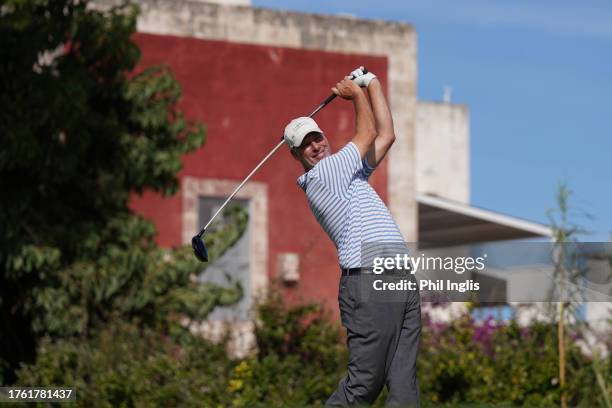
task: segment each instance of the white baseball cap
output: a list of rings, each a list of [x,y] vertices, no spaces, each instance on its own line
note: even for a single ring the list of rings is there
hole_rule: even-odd
[[[307,135],[312,132],[317,132],[323,135],[323,131],[318,126],[316,122],[311,117],[300,117],[292,120],[286,127],[284,133],[284,140],[290,148],[299,147],[306,136]]]

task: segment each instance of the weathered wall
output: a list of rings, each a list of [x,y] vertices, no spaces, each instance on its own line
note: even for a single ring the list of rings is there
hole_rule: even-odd
[[[135,39],[142,49],[142,67],[162,63],[170,66],[184,90],[180,108],[188,118],[202,121],[207,127],[207,141],[203,148],[185,157],[181,179],[190,178],[190,183],[202,184],[209,180],[218,185],[241,181],[278,142],[288,119],[311,112],[330,92],[330,84],[337,82],[337,72],[346,72],[362,62],[381,74],[382,85],[387,87],[387,62],[385,58],[357,55],[205,40],[164,35],[138,34]],[[297,293],[304,298],[327,301],[330,307],[336,307],[338,266],[335,248],[311,214],[304,195],[295,180],[304,171],[284,146],[251,180],[267,185],[267,230],[252,228],[253,240],[269,243],[254,259],[264,259],[271,279],[276,276],[277,259],[280,254],[290,252],[301,254],[301,276]],[[198,230],[192,226],[188,231],[183,231],[185,212],[193,209],[186,208],[182,193],[167,199],[149,193],[133,199],[132,208],[154,220],[159,230],[159,244],[166,246],[176,246],[189,241],[189,237]],[[353,133],[354,117],[352,103],[339,99],[334,101],[315,117],[329,137],[333,150],[343,146]],[[387,199],[387,168],[383,166],[372,175],[372,183],[383,199]],[[227,197],[228,189],[216,191],[212,188],[213,196]]]
[[[356,66],[364,65],[379,76],[390,101],[398,140],[371,180],[373,186],[387,203],[408,240],[416,241],[417,209],[415,200],[416,182],[414,163],[416,96],[416,36],[413,28],[405,24],[289,12],[195,1],[138,0],[141,9],[136,40],[143,51],[142,67],[162,63],[170,66],[183,86],[183,97],[180,107],[189,118],[204,121],[208,129],[208,139],[204,148],[186,157],[181,175],[203,186],[208,179],[219,185],[239,181],[275,146],[287,121],[294,117],[307,114],[330,93],[330,87]],[[267,184],[268,246],[258,259],[264,259],[271,279],[275,277],[278,257],[286,253],[300,253],[300,279],[296,297],[323,301],[337,311],[337,258],[335,249],[310,212],[303,194],[295,182],[302,169],[282,148],[252,179]],[[166,247],[182,244],[192,231],[181,230],[185,202],[180,195],[166,199],[148,193],[132,200],[132,208],[155,221],[160,233],[158,242]],[[336,149],[348,141],[353,131],[354,113],[350,103],[337,99],[315,117]],[[102,6],[113,4],[115,0],[100,0],[95,3]],[[228,193],[219,190],[219,197]]]
[[[416,176],[414,171],[416,92],[417,69],[416,58],[416,34],[412,26],[407,24],[333,16],[280,11],[244,6],[236,6],[193,1],[165,0],[137,0],[142,11],[138,26],[140,32],[206,39],[271,46],[290,47],[306,50],[318,50],[342,54],[349,53],[385,57],[389,62],[385,73],[369,68],[378,74],[386,74],[388,81],[388,94],[395,123],[397,141],[388,156],[389,177],[387,186],[389,207],[407,240],[415,242],[417,235]],[[96,4],[113,4],[116,0],[97,0]],[[332,68],[318,66],[320,70],[327,71]],[[304,62],[312,67],[313,61]],[[248,64],[251,70],[256,67]]]
[[[250,6],[251,4],[251,0],[195,0],[193,1],[207,2],[223,4],[230,5],[235,5]]]
[[[417,107],[416,146],[417,192],[431,194],[468,204],[470,197],[470,148],[469,125],[469,111],[467,106],[444,103],[419,101]]]

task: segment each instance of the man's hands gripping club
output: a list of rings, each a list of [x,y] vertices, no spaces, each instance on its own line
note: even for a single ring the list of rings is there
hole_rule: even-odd
[[[386,99],[382,90],[382,86],[378,80],[373,80],[377,77],[373,73],[369,72],[361,66],[350,73],[359,86],[367,89],[370,104],[374,117],[376,129],[376,137],[374,142],[367,153],[367,163],[372,167],[376,167],[383,159],[395,140],[395,136],[392,118]]]
[[[337,95],[347,100],[353,100],[356,95],[362,94],[359,86],[348,76],[336,84],[336,86],[332,88],[332,92]]]
[[[368,99],[358,84],[359,78],[364,77],[363,70],[357,69],[350,74],[355,76],[355,80],[351,80],[351,76],[346,77],[332,88],[332,92],[346,100],[352,100],[354,105],[356,116],[356,131],[352,141],[356,146],[359,151],[361,159],[365,158],[367,153],[373,145],[376,135],[376,130],[374,116]],[[364,78],[361,83],[367,83]],[[354,75],[359,73],[359,76]]]
[[[362,66],[351,72],[345,79],[336,85],[331,91],[345,99],[353,100],[355,105],[357,126],[353,142],[357,145],[362,158],[367,157],[367,163],[374,168],[381,162],[395,140],[394,126],[390,110],[383,92],[382,87],[375,74],[367,71]],[[363,92],[357,90],[355,85],[365,88],[369,96],[369,101]],[[364,107],[361,102],[361,95],[365,101]],[[375,127],[373,132],[369,130],[371,126]],[[352,77],[352,82],[348,79]]]
[[[367,88],[371,81],[376,78],[376,75],[371,72],[368,72],[362,65],[360,67],[354,70],[346,77],[333,88],[332,89],[333,93],[345,99],[352,100],[356,88],[348,84],[351,83],[355,84],[361,88]]]
[[[363,88],[367,88],[370,83],[377,76],[371,72],[368,72],[362,65],[360,67],[352,71],[349,76],[354,78],[354,82],[358,85]]]

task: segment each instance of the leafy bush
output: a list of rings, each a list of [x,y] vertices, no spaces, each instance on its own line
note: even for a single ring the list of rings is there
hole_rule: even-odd
[[[320,306],[313,304],[286,304],[276,292],[258,306],[256,336],[258,353],[235,362],[226,356],[224,344],[214,345],[194,335],[175,322],[170,334],[136,324],[112,323],[92,333],[89,340],[45,340],[40,347],[36,363],[19,370],[19,385],[71,385],[77,389],[79,406],[188,406],[223,407],[288,407],[322,405],[335,389],[339,380],[345,375],[347,356],[339,327]],[[556,325],[539,322],[523,328],[514,322],[502,323],[491,320],[477,325],[468,313],[449,323],[433,324],[425,313],[418,370],[423,406],[558,406],[559,397]],[[603,405],[589,359],[581,354],[576,344],[568,348],[568,388],[570,406],[594,407]],[[384,390],[374,406],[383,406],[386,395]],[[606,370],[609,381],[612,377],[609,356]]]
[[[559,404],[560,388],[558,382],[558,347],[555,324],[535,322],[526,327],[521,327],[514,321],[503,323],[488,320],[481,324],[475,324],[468,313],[448,324],[432,324],[426,315],[418,364],[420,384],[424,402],[436,404],[475,403],[508,404],[515,406],[551,406]],[[567,388],[571,405],[598,406],[602,404],[589,361],[574,343],[568,349],[569,367]]]
[[[228,384],[228,391],[231,395],[231,405],[237,407],[303,406],[308,405],[323,404],[336,387],[339,380],[344,374],[347,358],[346,348],[341,344],[340,328],[334,323],[330,323],[329,316],[319,305],[313,303],[290,305],[285,304],[277,291],[257,307],[258,323],[256,329],[257,346],[259,351],[257,355],[241,362],[234,370]]]
[[[198,291],[183,284],[182,292],[173,289],[201,267],[177,251],[169,254],[154,247],[155,227],[130,211],[130,195],[147,190],[169,195],[178,191],[182,156],[202,145],[205,139],[204,125],[187,120],[177,106],[182,92],[170,69],[158,67],[134,72],[141,54],[132,37],[136,29],[138,6],[124,2],[105,11],[89,6],[86,1],[66,0],[11,0],[2,2],[0,17],[0,83],[3,90],[0,94],[0,132],[3,142],[0,151],[0,311],[0,377],[9,384],[15,380],[15,371],[20,364],[34,361],[39,341],[46,337],[85,336],[99,324],[105,325],[111,313],[121,309],[127,316],[144,315],[158,306],[173,307],[187,298]],[[173,262],[160,262],[167,256],[173,257]]]
[[[340,340],[339,328],[329,322],[327,314],[316,304],[286,306],[277,295],[258,307],[260,322],[257,329],[257,344],[262,352],[237,362],[227,357],[224,343],[215,345],[191,333],[175,321],[168,333],[136,323],[127,323],[119,319],[90,333],[89,337],[54,340],[47,338],[41,342],[36,363],[24,366],[18,371],[18,384],[22,386],[41,386],[62,385],[74,387],[78,396],[77,406],[88,407],[143,406],[245,407],[296,406],[322,404],[335,388],[345,366],[346,354]]]
[[[76,390],[77,406],[88,407],[160,406],[210,407],[225,406],[225,389],[234,363],[229,360],[222,345],[215,345],[187,333],[179,337],[161,335],[156,331],[121,322],[108,326],[97,332],[88,340],[60,340],[54,342],[48,339],[43,341],[38,351],[36,364],[22,367],[19,371],[19,386],[43,386],[62,385],[72,387]]]
[[[4,141],[0,154],[0,319],[0,384],[14,383],[17,369],[23,364],[37,362],[37,351],[56,346],[95,344],[99,331],[117,322],[168,335],[178,327],[171,322],[179,316],[202,321],[216,306],[234,304],[241,296],[241,288],[197,283],[194,278],[208,266],[197,261],[189,248],[161,249],[155,243],[157,233],[154,224],[131,212],[130,197],[145,190],[168,196],[177,192],[183,155],[199,148],[205,141],[204,125],[187,120],[178,108],[182,88],[168,67],[151,67],[135,72],[141,53],[133,40],[139,7],[127,1],[105,10],[89,6],[87,1],[65,0],[12,0],[2,3],[0,17],[0,82],[2,86],[0,132]],[[211,262],[236,242],[247,226],[247,213],[230,208],[226,222],[208,232],[206,238]]]

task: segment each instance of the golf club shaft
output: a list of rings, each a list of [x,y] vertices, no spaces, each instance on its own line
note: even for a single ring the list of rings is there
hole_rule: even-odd
[[[211,218],[201,231],[200,234],[202,234],[210,225],[213,221],[243,186],[254,174],[284,143],[282,139],[276,146],[249,174],[226,200]],[[308,117],[312,117],[333,100],[337,95],[332,93],[329,97],[324,100]]]
[[[321,103],[308,117],[312,118],[316,113],[317,113],[329,103],[337,96],[337,95],[333,93]]]
[[[321,103],[308,117],[312,117],[324,107],[334,99],[337,95],[333,93]],[[367,68],[361,67],[363,71],[364,74],[368,73],[368,72]],[[352,80],[356,77],[352,75],[348,78]]]
[[[284,143],[284,141],[280,141],[276,146],[249,174],[226,200],[216,212],[205,226],[202,231],[206,230],[212,222],[217,216],[237,193],[243,186],[253,175]]]

